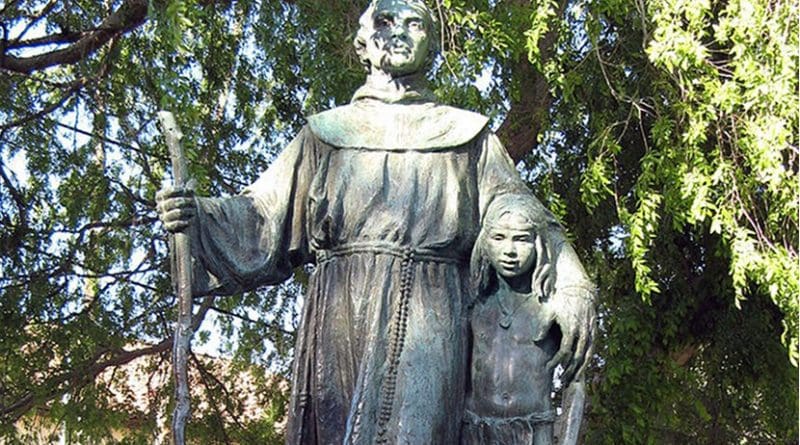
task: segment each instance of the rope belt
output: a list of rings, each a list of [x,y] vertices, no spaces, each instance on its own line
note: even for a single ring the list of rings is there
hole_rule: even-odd
[[[465,424],[478,425],[484,424],[491,426],[498,426],[507,425],[518,421],[532,425],[551,423],[555,421],[556,415],[554,410],[549,410],[541,412],[534,412],[525,416],[503,417],[480,416],[469,410],[465,410],[463,421]]]
[[[339,257],[364,253],[390,255],[400,259],[399,287],[397,299],[392,314],[389,326],[386,362],[387,366],[380,392],[380,398],[377,425],[377,444],[385,444],[390,442],[388,435],[388,424],[392,414],[397,384],[397,376],[408,326],[409,305],[414,272],[413,263],[418,262],[430,262],[452,264],[464,264],[464,258],[452,252],[437,251],[430,249],[392,244],[376,243],[352,243],[329,249],[316,251],[317,264],[323,264]]]
[[[332,248],[328,249],[324,249],[316,251],[317,264],[321,264],[327,262],[335,258],[356,254],[365,253],[382,254],[394,256],[403,259],[408,257],[411,261],[422,262],[434,262],[452,264],[460,264],[465,261],[463,257],[455,254],[454,252],[446,252],[425,248],[406,246],[384,243],[365,242],[363,243],[350,243]]]

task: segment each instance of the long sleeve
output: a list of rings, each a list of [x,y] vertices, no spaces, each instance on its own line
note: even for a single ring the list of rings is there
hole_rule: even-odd
[[[251,289],[261,285],[277,284],[288,278],[294,268],[307,259],[307,240],[306,213],[308,189],[313,178],[315,145],[312,134],[304,128],[254,184],[249,186],[239,195],[226,198],[197,198],[197,217],[190,231],[194,266],[193,293],[197,295],[212,294],[225,295]]]
[[[513,162],[505,149],[495,134],[487,131],[482,137],[482,148],[481,157],[478,164],[479,192],[479,204],[482,224],[488,207],[496,197],[507,194],[525,196],[530,207],[534,209],[536,222],[542,227],[546,227],[559,232],[561,227],[555,218],[533,194],[520,177],[519,173],[514,167]]]

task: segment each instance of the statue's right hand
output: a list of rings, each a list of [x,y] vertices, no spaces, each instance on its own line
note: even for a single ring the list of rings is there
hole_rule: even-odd
[[[164,187],[156,193],[156,207],[159,218],[165,226],[168,231],[172,233],[179,232],[186,230],[189,226],[196,213],[196,207],[197,205],[192,188]]]

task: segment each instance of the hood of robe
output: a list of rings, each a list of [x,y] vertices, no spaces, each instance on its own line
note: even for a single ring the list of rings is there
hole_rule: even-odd
[[[419,74],[393,79],[389,82],[368,78],[364,86],[358,89],[349,105],[335,108],[309,117],[309,126],[312,132],[325,143],[335,147],[386,150],[440,150],[464,145],[476,137],[488,125],[488,118],[480,114],[436,103],[424,77]]]

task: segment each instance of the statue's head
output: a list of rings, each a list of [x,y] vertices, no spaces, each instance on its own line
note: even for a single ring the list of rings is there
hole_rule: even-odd
[[[530,271],[536,257],[536,226],[526,208],[513,202],[509,205],[503,206],[491,206],[484,220],[484,233],[481,239],[483,253],[488,261],[499,275],[509,278],[518,276]]]
[[[438,50],[437,27],[433,13],[422,0],[373,0],[359,20],[360,28],[354,41],[354,45],[362,62],[370,72],[374,70],[382,71],[394,77],[415,73],[429,68]]]
[[[510,194],[496,198],[489,206],[483,219],[482,226],[474,246],[471,265],[473,276],[473,283],[480,294],[493,287],[496,279],[500,277],[510,279],[523,276],[530,276],[533,292],[545,296],[549,266],[549,255],[542,234],[542,224],[537,217],[542,213],[531,204],[530,196]]]

